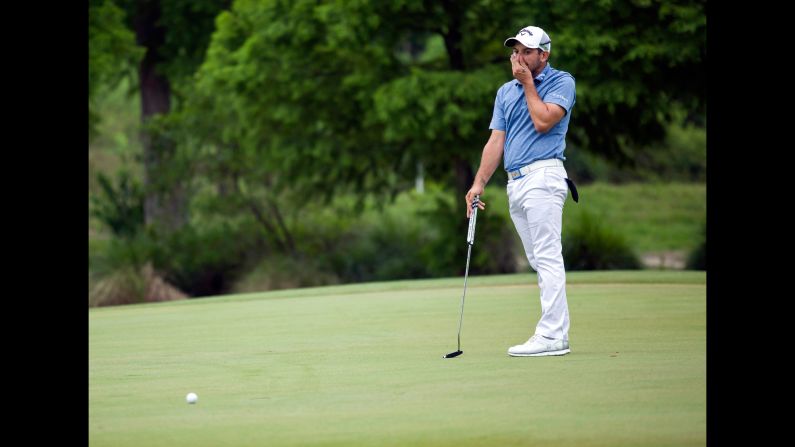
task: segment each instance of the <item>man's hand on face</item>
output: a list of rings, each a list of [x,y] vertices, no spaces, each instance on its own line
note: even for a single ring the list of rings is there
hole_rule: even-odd
[[[523,84],[525,84],[533,81],[533,75],[531,71],[521,60],[518,54],[513,53],[510,59],[512,67],[512,72],[514,77]]]

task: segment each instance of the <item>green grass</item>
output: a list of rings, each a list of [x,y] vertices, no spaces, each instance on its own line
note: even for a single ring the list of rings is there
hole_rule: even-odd
[[[599,217],[602,223],[624,236],[635,251],[641,253],[650,251],[681,250],[689,251],[695,248],[703,236],[701,227],[706,220],[706,185],[697,183],[632,183],[621,185],[602,183],[594,183],[580,188],[580,203],[574,203],[569,196],[564,209],[564,231],[567,224],[577,218],[577,214],[585,210]]]
[[[165,446],[406,445],[683,446],[706,444],[706,359],[705,272],[569,272],[567,289],[572,320],[570,335],[572,353],[562,357],[508,358],[507,347],[528,339],[540,311],[534,275],[470,277],[462,336],[463,356],[445,361],[441,355],[454,351],[463,278],[334,286],[89,310],[89,441],[92,446]],[[185,403],[185,395],[193,390],[200,397],[196,406]]]
[[[563,233],[576,222],[582,212],[586,211],[592,214],[605,226],[624,237],[632,249],[638,254],[655,251],[678,250],[688,252],[695,248],[703,237],[702,226],[706,219],[706,185],[702,183],[639,183],[613,184],[597,182],[586,185],[577,185],[580,196],[579,203],[575,203],[569,195],[564,206]],[[510,224],[505,187],[489,186],[483,199],[488,203],[488,212],[502,213]],[[516,246],[521,248],[521,242],[516,236]],[[479,215],[479,219],[488,217]]]

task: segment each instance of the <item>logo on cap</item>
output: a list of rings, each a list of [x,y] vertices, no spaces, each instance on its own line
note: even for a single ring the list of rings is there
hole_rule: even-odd
[[[532,32],[528,29],[526,28],[522,28],[517,35],[527,34],[531,36],[533,36]]]

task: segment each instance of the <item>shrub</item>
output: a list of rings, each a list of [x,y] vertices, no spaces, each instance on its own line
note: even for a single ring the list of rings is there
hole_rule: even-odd
[[[174,232],[150,234],[151,242],[148,255],[155,267],[164,272],[167,279],[181,289],[193,296],[203,296],[223,294],[230,291],[234,282],[245,268],[262,248],[258,243],[256,232],[249,228],[224,224],[203,228],[186,226]]]
[[[641,264],[636,254],[632,251],[624,238],[619,234],[600,224],[594,216],[585,210],[578,214],[578,219],[574,224],[567,228],[562,240],[564,262],[567,270],[605,270],[628,269],[641,269]]]
[[[151,264],[147,264],[141,268],[130,266],[118,269],[92,284],[90,277],[89,302],[89,307],[129,304],[184,299],[188,296],[165,281],[162,276],[155,272]]]
[[[139,182],[133,178],[129,170],[120,170],[115,178],[111,178],[101,172],[97,174],[97,180],[100,187],[100,193],[90,195],[90,214],[96,218],[110,229],[115,236],[122,237],[132,237],[144,226],[144,197],[143,188]]]
[[[304,216],[296,226],[294,234],[307,269],[326,272],[330,275],[324,281],[355,282],[462,275],[465,267],[467,222],[462,204],[454,203],[448,191],[441,191],[432,186],[423,195],[410,192],[399,195],[395,201],[384,205],[369,203],[362,213],[355,213],[353,204],[341,199],[325,208]],[[485,213],[478,216],[476,242],[483,249],[473,250],[470,274],[515,272],[516,268],[514,251],[515,245],[512,227],[499,213]],[[274,273],[278,274],[278,268],[271,267]]]
[[[245,293],[269,290],[285,289],[301,287],[311,287],[335,284],[340,282],[336,275],[322,270],[313,261],[285,256],[269,256],[261,261],[252,269],[241,276],[232,287],[232,293]]]
[[[230,291],[233,283],[254,258],[254,254],[262,249],[257,240],[257,234],[254,230],[225,224],[204,227],[186,226],[170,233],[149,227],[130,238],[112,238],[101,253],[95,253],[89,264],[98,282],[111,278],[114,285],[109,290],[123,291],[138,290],[138,292],[124,292],[125,294],[140,295],[140,283],[135,290],[133,279],[148,263],[162,280],[190,296],[204,296],[222,294]],[[120,297],[109,301],[127,302],[131,300]]]
[[[433,239],[423,247],[421,254],[424,262],[428,267],[431,276],[450,276],[463,275],[466,267],[467,244],[466,240],[469,221],[466,217],[463,201],[453,203],[448,193],[446,195],[437,197],[436,207],[421,214],[425,230],[435,233]],[[475,239],[469,273],[474,274],[516,273],[516,240],[512,222],[499,212],[478,212],[476,223]]]
[[[382,207],[372,205],[361,214],[356,214],[349,209],[350,204],[339,204],[306,220],[298,232],[302,241],[302,252],[313,261],[313,266],[333,274],[341,283],[426,277],[431,273],[422,258],[422,250],[435,236],[434,231],[427,231],[423,222],[416,217],[417,207],[405,196],[396,202]]]
[[[702,237],[700,242],[694,250],[689,254],[685,269],[692,270],[707,270],[706,251],[706,224],[704,224],[701,231]]]

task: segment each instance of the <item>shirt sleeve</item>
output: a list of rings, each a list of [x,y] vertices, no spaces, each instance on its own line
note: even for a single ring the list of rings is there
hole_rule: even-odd
[[[543,102],[557,104],[564,108],[567,114],[569,113],[575,101],[575,82],[573,78],[569,76],[563,76],[546,94],[543,99]]]
[[[493,113],[489,128],[493,130],[497,130],[506,131],[506,126],[503,108],[503,102],[501,96],[501,88],[497,93],[494,104]]]

